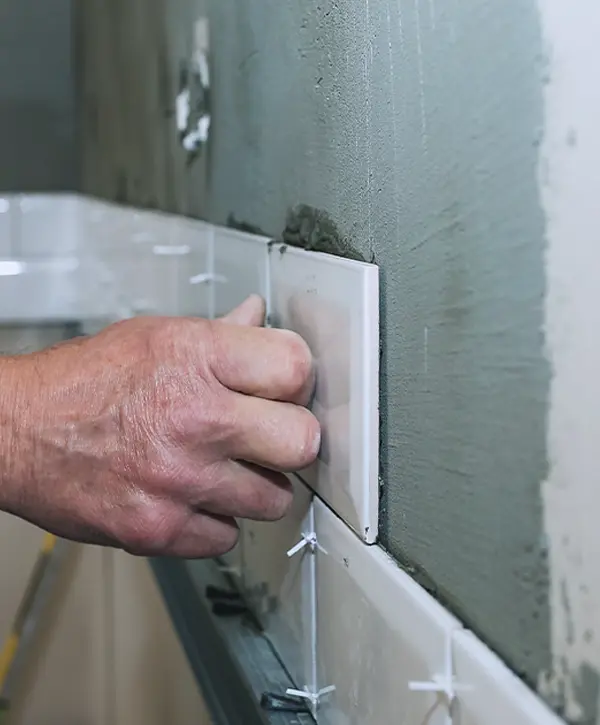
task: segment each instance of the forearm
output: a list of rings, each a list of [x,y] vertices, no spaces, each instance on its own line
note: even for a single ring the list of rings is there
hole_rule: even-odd
[[[15,504],[25,493],[20,489],[26,476],[27,458],[27,443],[29,422],[34,414],[31,409],[35,399],[29,372],[31,365],[28,355],[19,357],[0,357],[0,509],[10,511],[14,510]]]

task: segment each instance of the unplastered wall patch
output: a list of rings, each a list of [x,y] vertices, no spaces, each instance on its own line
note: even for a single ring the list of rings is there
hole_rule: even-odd
[[[600,470],[598,452],[600,434],[600,354],[598,283],[600,260],[598,198],[598,170],[600,166],[600,97],[596,70],[600,62],[600,5],[592,0],[571,3],[549,0],[538,3],[547,52],[546,82],[544,86],[544,138],[540,152],[540,192],[546,217],[546,341],[552,376],[548,406],[548,476],[542,487],[542,494],[550,578],[551,641],[552,663],[538,683],[547,698],[573,723],[600,724],[600,527],[597,520],[600,507]]]

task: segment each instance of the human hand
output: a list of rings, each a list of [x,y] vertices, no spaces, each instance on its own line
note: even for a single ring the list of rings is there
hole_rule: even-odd
[[[238,534],[235,517],[274,521],[285,514],[293,497],[285,472],[303,469],[316,458],[320,443],[320,425],[306,407],[315,383],[311,355],[306,343],[293,332],[262,328],[265,307],[259,298],[251,298],[224,320],[212,321],[190,318],[137,318],[116,323],[93,337],[77,339],[31,355],[5,359],[0,362],[0,440],[0,507],[64,537],[89,543],[116,546],[138,555],[165,555],[192,558],[220,555],[234,547]]]

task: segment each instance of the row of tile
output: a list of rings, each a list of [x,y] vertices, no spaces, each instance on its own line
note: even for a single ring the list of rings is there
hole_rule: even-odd
[[[88,330],[109,320],[141,314],[192,315],[212,318],[224,314],[255,292],[267,299],[269,324],[296,330],[309,342],[317,364],[317,388],[312,408],[323,425],[323,445],[319,461],[302,476],[369,544],[377,537],[378,495],[378,280],[376,266],[270,243],[269,239],[176,216],[134,209],[74,195],[6,197],[0,207],[0,231],[13,265],[3,277],[0,267],[0,314],[3,318],[84,317]],[[21,274],[14,274],[14,263],[21,265]]]
[[[285,520],[275,525],[244,522],[237,564],[242,570],[241,582],[250,605],[299,688],[313,704],[318,725],[363,725],[367,723],[402,723],[418,725],[559,725],[560,721],[511,671],[379,548],[367,545],[299,480],[295,480],[295,508]]]

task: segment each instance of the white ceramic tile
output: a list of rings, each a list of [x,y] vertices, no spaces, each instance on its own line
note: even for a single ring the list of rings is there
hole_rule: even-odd
[[[83,253],[91,255],[98,255],[102,256],[110,251],[122,249],[123,240],[131,237],[133,227],[130,210],[123,206],[95,199],[83,199],[80,215],[82,220],[81,247]]]
[[[208,269],[212,230],[209,225],[182,217],[98,202],[94,201],[87,206],[85,217],[87,255],[97,267],[107,289],[120,300],[123,315],[134,314],[183,315],[207,316],[209,312],[209,295],[205,286],[190,285],[191,276]]]
[[[269,239],[220,227],[215,227],[214,259],[214,271],[216,279],[214,286],[214,306],[215,316],[219,317],[226,314],[252,294],[259,294],[264,298],[268,298],[269,290],[268,276],[269,272],[268,257]]]
[[[3,259],[9,258],[12,254],[12,235],[13,223],[12,218],[15,205],[13,195],[0,195],[0,258]]]
[[[559,718],[471,632],[464,630],[454,634],[453,653],[455,676],[458,689],[455,710],[455,725],[547,725],[564,725],[564,721]]]
[[[178,258],[169,256],[155,257],[151,247],[141,245],[134,250],[129,250],[105,252],[101,257],[97,257],[91,262],[103,286],[107,298],[114,299],[118,312],[117,317],[127,317],[139,315],[174,315],[178,314],[179,297],[178,293],[180,266],[181,262]]]
[[[243,579],[248,601],[282,660],[299,688],[309,687],[312,691],[315,685],[314,635],[315,621],[314,595],[315,591],[315,555],[307,546],[290,558],[286,553],[303,540],[303,535],[314,532],[314,519],[312,507],[312,493],[298,478],[290,477],[294,487],[294,503],[290,514],[278,523],[262,523],[245,521],[243,525]]]
[[[101,287],[95,269],[91,269],[75,257],[30,260],[14,259],[0,261],[0,319],[4,322],[40,322],[88,320],[114,316],[114,303]]]
[[[212,313],[211,304],[212,298],[210,285],[204,284],[193,284],[191,280],[196,280],[201,275],[211,273],[212,249],[214,230],[211,225],[198,221],[180,218],[172,242],[172,249],[179,250],[189,249],[188,253],[180,257],[177,292],[178,292],[178,314],[182,315],[209,318]]]
[[[80,225],[81,200],[78,196],[65,194],[33,194],[19,196],[13,219],[15,231],[15,238],[13,242],[13,253],[20,257],[27,258],[68,257],[76,255],[81,242]]]
[[[370,544],[376,540],[378,523],[378,410],[379,316],[378,271],[376,266],[282,246],[272,246],[270,258],[272,321],[274,325],[295,330],[308,342],[317,364],[317,386],[312,409],[321,422],[323,434],[322,448],[317,463],[301,475],[332,508]]]
[[[336,690],[323,698],[318,710],[318,723],[329,725],[363,725],[367,723],[409,723],[433,725],[447,725],[448,707],[435,694],[408,689],[411,682],[427,682],[444,673],[448,644],[459,623],[392,561],[379,547],[366,545],[321,501],[315,500],[316,535],[321,549],[317,555],[317,652],[319,689],[334,686]]]

